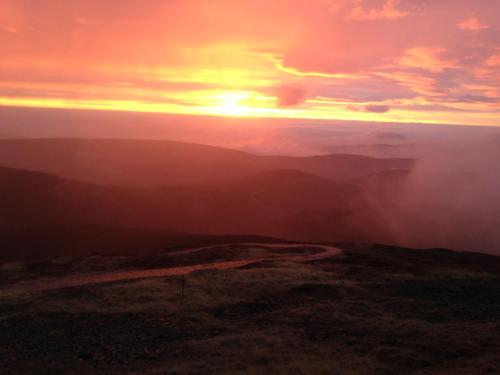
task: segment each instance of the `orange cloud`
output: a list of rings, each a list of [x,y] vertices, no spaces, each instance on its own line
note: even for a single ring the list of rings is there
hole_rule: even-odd
[[[446,50],[444,48],[428,47],[415,47],[406,51],[405,55],[400,59],[399,64],[406,67],[417,68],[430,71],[431,72],[441,72],[446,69],[457,67],[457,63],[455,60],[445,57]]]
[[[485,65],[491,67],[500,67],[500,49],[499,51],[491,56],[485,61]]]

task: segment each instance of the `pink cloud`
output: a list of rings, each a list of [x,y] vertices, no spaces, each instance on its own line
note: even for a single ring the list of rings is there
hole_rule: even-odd
[[[489,27],[489,26],[480,22],[476,17],[471,17],[460,22],[458,26],[459,26],[459,29],[466,31],[478,31],[486,29],[490,28]]]
[[[329,2],[329,8],[332,13],[339,15],[349,20],[363,21],[384,20],[391,20],[407,17],[411,12],[401,10],[397,7],[401,4],[401,0],[385,0],[380,4],[370,4],[370,1],[362,0],[333,0]]]
[[[398,7],[400,0],[386,0],[381,8],[375,8],[367,9],[362,6],[362,2],[356,0],[357,5],[355,5],[349,15],[349,18],[355,20],[378,20],[383,19],[390,20],[402,18],[408,16],[411,12],[399,10]]]

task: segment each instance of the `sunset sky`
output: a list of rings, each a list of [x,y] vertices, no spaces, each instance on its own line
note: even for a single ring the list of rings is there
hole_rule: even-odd
[[[239,116],[311,118],[355,120],[500,125],[500,0],[168,0],[0,0],[0,105],[11,106],[82,108]]]

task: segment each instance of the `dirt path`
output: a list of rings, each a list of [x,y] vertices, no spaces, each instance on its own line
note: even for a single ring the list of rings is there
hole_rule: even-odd
[[[302,261],[308,261],[327,258],[338,254],[342,251],[335,247],[323,245],[309,244],[276,244],[255,243],[251,244],[227,244],[223,246],[237,245],[265,247],[274,249],[308,247],[324,250],[314,254],[277,257],[266,257],[244,260],[217,262],[187,266],[131,271],[119,271],[97,274],[87,274],[67,276],[59,278],[45,278],[27,281],[22,281],[7,287],[0,288],[0,297],[9,297],[17,295],[43,292],[47,291],[93,284],[97,284],[128,280],[172,276],[186,275],[195,271],[214,269],[219,270],[236,268],[259,262],[263,260]],[[189,254],[222,246],[218,245],[184,250],[168,254],[173,256]]]

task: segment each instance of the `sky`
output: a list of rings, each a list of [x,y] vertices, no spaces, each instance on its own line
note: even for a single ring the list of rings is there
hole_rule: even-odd
[[[99,109],[209,115],[438,123],[500,126],[500,1],[496,0],[186,0],[0,0],[0,105],[7,106]]]

